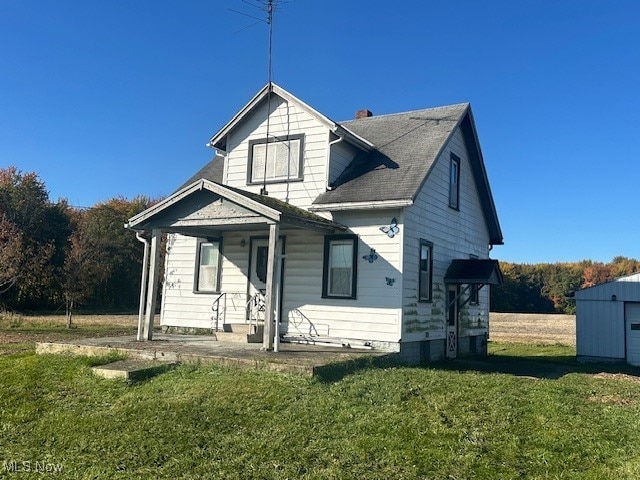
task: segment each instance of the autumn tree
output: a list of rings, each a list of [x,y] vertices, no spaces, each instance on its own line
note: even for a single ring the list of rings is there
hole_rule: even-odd
[[[605,264],[601,262],[594,262],[588,261],[584,262],[583,271],[583,279],[581,287],[586,288],[610,281],[615,278],[611,264]]]
[[[26,254],[23,243],[23,235],[21,230],[3,214],[0,218],[0,295],[13,287],[18,280],[25,267],[26,261]]]
[[[13,306],[23,306],[34,308],[46,306],[54,293],[56,283],[55,279],[56,269],[62,265],[70,229],[65,202],[51,203],[44,184],[35,173],[22,173],[14,167],[0,169],[0,248],[2,252],[0,282],[4,286],[0,290],[2,301]]]
[[[137,305],[140,285],[140,275],[142,264],[143,246],[136,238],[134,233],[125,229],[124,225],[129,218],[151,206],[151,201],[144,197],[137,197],[131,200],[119,197],[100,203],[78,215],[76,227],[71,239],[71,248],[65,265],[66,277],[66,303],[72,305],[83,299],[88,306],[99,309],[129,309]]]

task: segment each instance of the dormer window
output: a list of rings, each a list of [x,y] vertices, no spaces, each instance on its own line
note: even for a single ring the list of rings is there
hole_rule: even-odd
[[[303,179],[303,145],[304,135],[292,135],[285,137],[275,137],[267,142],[267,139],[250,140],[249,145],[248,184],[273,183],[292,181],[299,181]]]

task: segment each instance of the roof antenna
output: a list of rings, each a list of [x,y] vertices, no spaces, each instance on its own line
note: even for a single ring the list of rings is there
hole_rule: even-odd
[[[268,34],[268,72],[267,111],[266,138],[265,153],[263,177],[263,184],[259,194],[267,196],[268,192],[266,186],[268,153],[270,140],[270,120],[272,88],[272,48],[273,26],[273,22],[274,0],[267,0],[267,12]]]
[[[266,187],[267,179],[267,165],[269,146],[271,142],[270,135],[270,124],[271,98],[273,90],[272,76],[273,72],[272,65],[272,50],[273,28],[273,19],[274,13],[282,3],[287,3],[292,0],[242,0],[242,2],[260,10],[267,14],[268,34],[268,70],[267,75],[268,79],[267,88],[267,114],[266,135],[265,154],[262,186],[260,192],[261,195],[269,195]],[[257,22],[241,29],[237,33],[256,24],[264,21],[263,19],[232,9],[228,9],[234,12],[257,20]]]

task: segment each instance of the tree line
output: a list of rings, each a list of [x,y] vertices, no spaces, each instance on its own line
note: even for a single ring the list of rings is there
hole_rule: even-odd
[[[153,202],[148,198],[140,196],[130,200],[120,197],[101,202],[87,209],[73,207],[65,200],[51,201],[45,185],[35,173],[22,173],[14,167],[0,169],[0,308],[10,310],[65,310],[69,313],[75,307],[79,305],[86,309],[105,311],[129,311],[135,309],[138,303],[143,252],[143,245],[136,238],[134,233],[125,229],[124,224],[131,217],[151,206]]]
[[[578,262],[559,263],[520,264],[505,262],[499,262],[504,278],[503,285],[491,287],[491,310],[499,312],[542,313],[575,313],[574,291],[609,281],[622,276],[640,272],[640,264],[638,260],[617,255],[608,263],[586,260]]]

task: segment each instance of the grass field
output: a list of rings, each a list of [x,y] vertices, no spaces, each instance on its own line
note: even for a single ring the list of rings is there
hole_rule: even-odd
[[[35,346],[35,342],[64,340],[78,338],[124,335],[131,335],[136,333],[137,325],[137,315],[73,315],[73,328],[67,329],[65,315],[28,315],[8,313],[0,313],[0,355],[33,350]]]
[[[575,349],[569,345],[544,345],[491,342],[489,359],[442,363],[413,368],[371,363],[349,369],[337,368],[316,379],[257,371],[241,371],[217,367],[181,366],[138,384],[94,378],[89,367],[109,360],[35,355],[32,348],[0,355],[0,478],[43,478],[36,465],[58,471],[57,478],[299,479],[640,479],[640,383],[637,370],[609,365],[581,365],[575,362]],[[23,323],[13,327],[0,325],[0,333],[40,331],[46,327]],[[52,325],[51,334],[76,334]],[[77,327],[105,329],[105,325]]]

